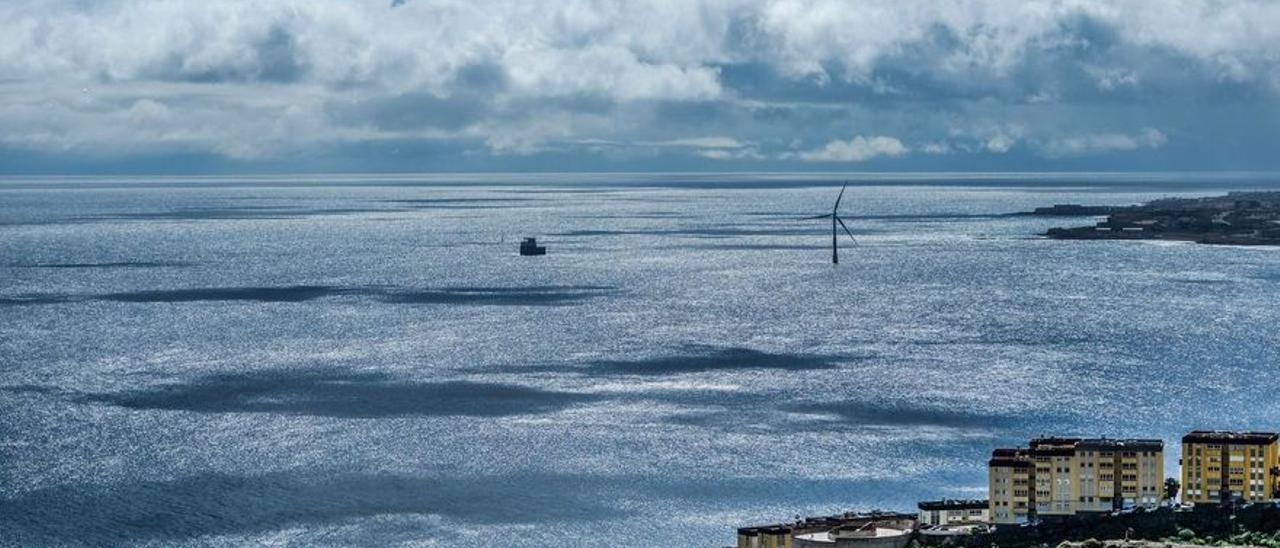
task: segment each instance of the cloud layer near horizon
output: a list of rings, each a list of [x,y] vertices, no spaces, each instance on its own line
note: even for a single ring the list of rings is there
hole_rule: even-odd
[[[0,6],[0,172],[22,171],[24,155],[91,164],[106,158],[141,158],[161,166],[195,156],[212,165],[249,166],[334,158],[368,168],[401,154],[428,159],[419,167],[484,166],[565,167],[563,157],[579,158],[583,167],[870,166],[900,169],[973,164],[1008,168],[1088,165],[1151,167],[1199,150],[1205,167],[1275,168],[1268,141],[1280,134],[1280,3],[1248,1],[950,1],[696,0],[634,2],[574,0],[555,2],[421,0],[203,1],[16,1]],[[394,167],[417,165],[400,157]]]

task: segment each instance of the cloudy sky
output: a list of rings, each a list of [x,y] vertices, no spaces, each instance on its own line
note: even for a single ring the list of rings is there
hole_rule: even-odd
[[[1280,2],[1239,0],[1030,1],[798,0],[6,0],[0,4],[0,173],[361,171],[794,170],[1280,170]]]

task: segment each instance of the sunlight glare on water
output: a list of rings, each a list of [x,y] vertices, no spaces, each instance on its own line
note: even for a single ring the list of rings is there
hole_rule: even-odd
[[[842,263],[830,265],[829,221],[802,218],[828,212],[839,182],[824,177],[643,176],[481,176],[477,177],[173,180],[32,180],[0,182],[0,434],[0,531],[17,544],[154,542],[158,544],[329,543],[509,546],[644,537],[672,547],[729,544],[736,526],[850,509],[913,510],[917,499],[984,496],[988,451],[1039,434],[1157,437],[1171,445],[1190,428],[1277,429],[1275,325],[1280,321],[1280,256],[1275,249],[1122,242],[1048,241],[1036,235],[1053,226],[1091,221],[1006,215],[1054,203],[1131,204],[1162,196],[1222,193],[1203,178],[1053,179],[1008,176],[856,181],[841,210],[858,243],[841,236]],[[519,257],[516,243],[533,235],[550,248],[545,257]]]

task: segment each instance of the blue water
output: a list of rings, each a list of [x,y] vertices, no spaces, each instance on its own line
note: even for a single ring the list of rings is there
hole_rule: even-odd
[[[834,176],[610,175],[144,179],[15,179],[0,181],[0,539],[6,545],[415,544],[429,546],[712,546],[730,544],[736,526],[841,510],[877,508],[911,510],[923,498],[984,496],[987,452],[1041,433],[1164,438],[1167,475],[1176,474],[1176,439],[1191,427],[1279,429],[1280,250],[1171,243],[1049,241],[1035,235],[1069,220],[1004,215],[1054,203],[1124,204],[1165,196],[1217,194],[1232,188],[1280,188],[1273,178],[1250,175],[997,175],[862,176],[848,189],[844,214],[859,243],[842,238],[842,265],[829,264],[829,225],[802,217],[825,213],[835,195]],[[546,257],[518,257],[514,242],[529,234],[550,246]]]

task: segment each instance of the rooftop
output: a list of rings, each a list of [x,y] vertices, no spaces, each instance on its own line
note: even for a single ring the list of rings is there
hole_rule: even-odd
[[[1126,439],[1094,438],[1092,439],[1083,439],[1077,444],[1077,448],[1091,450],[1127,450],[1150,451],[1163,451],[1163,441],[1158,439]]]
[[[970,499],[971,500],[947,499],[931,501],[922,501],[918,503],[919,510],[929,510],[984,509],[988,508],[988,500]]]
[[[989,461],[989,466],[1016,467],[1028,467],[1030,463],[1027,450],[1016,448],[998,448],[993,450],[991,459]]]
[[[1183,436],[1182,443],[1228,443],[1254,445],[1265,445],[1277,442],[1280,438],[1280,434],[1272,432],[1250,432],[1215,430],[1195,430]]]

